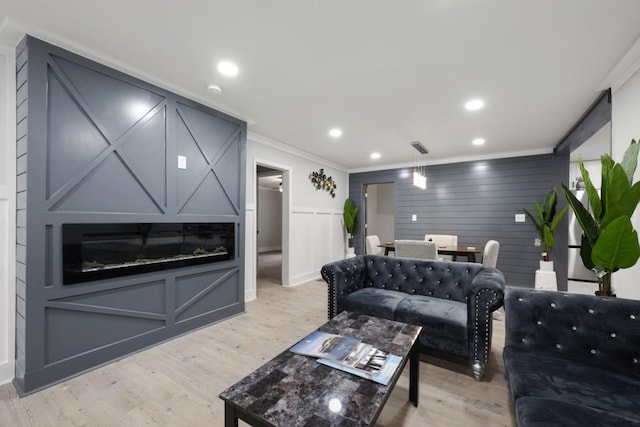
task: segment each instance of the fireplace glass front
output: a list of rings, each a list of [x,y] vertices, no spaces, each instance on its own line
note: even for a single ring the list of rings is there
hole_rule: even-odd
[[[230,260],[235,258],[235,223],[115,223],[113,224],[63,224],[63,280],[65,285],[156,271]]]

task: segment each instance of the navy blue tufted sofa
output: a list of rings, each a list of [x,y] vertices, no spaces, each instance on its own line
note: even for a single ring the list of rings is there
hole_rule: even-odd
[[[332,317],[344,310],[356,312],[422,326],[423,330],[419,338],[420,343],[424,346],[446,351],[471,359],[474,376],[479,381],[483,375],[491,350],[492,318],[491,313],[502,306],[504,294],[504,277],[499,270],[485,267],[478,263],[448,262],[366,255],[326,264],[321,271],[322,276],[329,286],[328,317]]]
[[[509,289],[505,301],[505,319],[506,323],[504,357],[506,375],[517,421],[520,426],[640,426],[640,301],[543,291]]]

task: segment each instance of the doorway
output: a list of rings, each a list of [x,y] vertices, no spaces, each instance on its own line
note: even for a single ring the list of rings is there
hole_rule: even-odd
[[[381,243],[389,242],[393,242],[395,238],[395,183],[377,183],[365,185],[364,223],[365,235],[377,235]]]
[[[256,234],[256,281],[257,287],[273,285],[282,286],[282,272],[283,260],[282,256],[283,240],[283,170],[257,164],[256,169]]]

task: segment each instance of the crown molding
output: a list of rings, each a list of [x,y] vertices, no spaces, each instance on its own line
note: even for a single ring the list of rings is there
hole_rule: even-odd
[[[597,89],[601,91],[611,88],[613,93],[614,92],[624,85],[640,68],[640,37],[635,40],[635,41],[600,84]]]
[[[465,156],[445,158],[421,162],[410,162],[390,164],[372,166],[350,169],[348,173],[357,173],[378,171],[394,169],[411,168],[418,166],[428,166],[476,161],[487,160],[491,160],[504,158],[521,157],[539,155],[549,154],[553,153],[553,148],[544,148],[546,149],[541,149],[492,154],[472,156]]]
[[[248,124],[254,124],[255,120],[239,112],[225,106],[212,101],[211,99],[201,94],[191,92],[173,84],[154,75],[141,70],[110,56],[69,39],[50,32],[35,28],[20,22],[9,20],[7,24],[0,26],[0,37],[5,29],[10,33],[20,35],[16,40],[12,40],[15,44],[25,35],[29,35],[61,48],[99,63],[106,66],[177,94],[184,97],[244,121]]]
[[[262,144],[281,151],[315,162],[319,163],[325,166],[330,167],[342,172],[348,173],[349,170],[346,166],[335,163],[331,161],[281,142],[249,130],[247,133],[247,139],[257,143]]]

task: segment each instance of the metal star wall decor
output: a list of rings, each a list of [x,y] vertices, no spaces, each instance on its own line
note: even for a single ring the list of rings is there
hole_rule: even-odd
[[[335,190],[337,186],[330,175],[327,177],[325,173],[323,167],[317,172],[311,172],[309,178],[316,189],[317,190],[321,190],[328,191],[332,198],[335,198]]]

